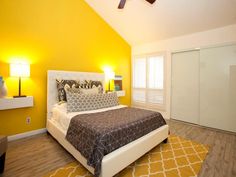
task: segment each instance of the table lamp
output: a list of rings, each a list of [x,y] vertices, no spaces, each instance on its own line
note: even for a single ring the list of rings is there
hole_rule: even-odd
[[[107,69],[104,71],[106,80],[108,80],[108,91],[112,91],[110,89],[110,81],[114,79],[115,77],[115,72],[109,69]]]
[[[30,75],[30,65],[26,63],[11,63],[10,66],[10,76],[15,77],[19,77],[19,94],[17,96],[13,96],[14,98],[25,97],[27,96],[25,95],[21,95],[21,78],[24,77],[29,77]]]

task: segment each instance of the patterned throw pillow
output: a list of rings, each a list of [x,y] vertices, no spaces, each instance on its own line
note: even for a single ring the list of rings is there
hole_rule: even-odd
[[[99,92],[99,93],[103,93],[103,85],[101,81],[93,81],[89,82],[91,83],[90,87],[92,88],[97,87]]]
[[[57,88],[58,92],[58,101],[61,102],[65,102],[67,101],[66,90],[70,88],[76,88],[80,87],[77,85],[79,85],[79,81],[73,80],[62,80],[56,79]]]
[[[100,94],[79,94],[72,92],[69,89],[67,92],[67,111],[70,112],[76,112],[92,110],[100,109],[104,108],[111,107],[119,105],[119,101],[116,92]]]

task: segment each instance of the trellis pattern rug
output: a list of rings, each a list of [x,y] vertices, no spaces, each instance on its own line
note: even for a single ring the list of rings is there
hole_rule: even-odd
[[[182,138],[178,136],[171,135],[169,138],[168,143],[165,144],[163,143],[157,146],[149,152],[133,163],[120,172],[116,177],[164,177],[192,177],[197,176],[201,168],[201,166],[208,152],[209,148],[208,146],[201,144]],[[92,177],[93,175],[89,172],[78,162],[73,162],[46,175],[45,177]]]

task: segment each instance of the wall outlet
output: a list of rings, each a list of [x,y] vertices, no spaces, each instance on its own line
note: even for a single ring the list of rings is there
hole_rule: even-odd
[[[30,124],[31,122],[31,117],[26,117],[26,124]]]

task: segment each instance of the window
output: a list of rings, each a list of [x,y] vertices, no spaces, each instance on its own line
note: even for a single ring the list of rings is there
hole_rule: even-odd
[[[146,59],[144,58],[137,58],[134,63],[134,87],[137,88],[146,88],[146,76],[142,73],[146,73]]]
[[[133,58],[133,78],[132,99],[132,103],[133,105],[138,107],[140,106],[148,108],[164,108],[164,65],[165,67],[164,60],[164,55],[160,55],[156,54],[157,55],[150,55],[139,57],[138,56]]]

